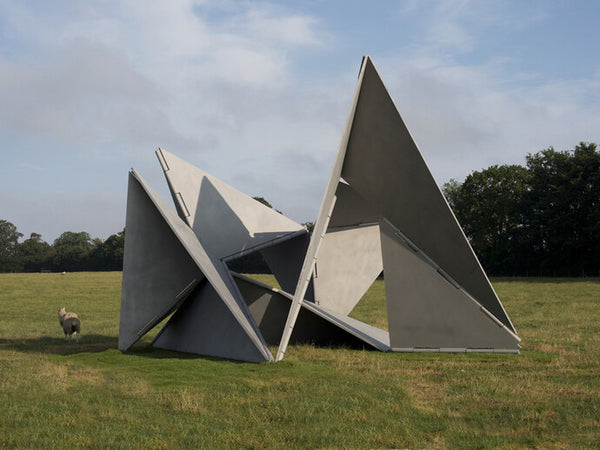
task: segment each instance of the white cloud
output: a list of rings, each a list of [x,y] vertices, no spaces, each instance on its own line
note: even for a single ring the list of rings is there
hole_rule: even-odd
[[[131,164],[139,168],[155,162],[151,150],[161,146],[236,184],[243,184],[249,194],[274,198],[269,192],[284,192],[272,183],[289,184],[291,175],[299,186],[313,182],[315,171],[298,172],[285,163],[287,153],[298,149],[306,154],[306,161],[312,161],[322,133],[331,135],[330,107],[340,104],[325,87],[325,95],[314,87],[296,86],[290,53],[299,48],[319,47],[327,35],[319,31],[316,18],[267,4],[229,3],[227,14],[220,16],[218,3],[188,1],[164,2],[130,2],[63,3],[62,10],[24,5],[0,4],[0,11],[22,49],[15,59],[0,51],[0,95],[9,107],[0,110],[0,128],[11,134],[17,150],[12,163],[22,166],[42,152],[52,152],[57,165],[71,165],[76,172],[81,158],[106,159],[122,165],[122,180]],[[108,228],[122,221],[124,211],[122,185],[118,180],[106,189],[104,198],[119,202],[111,207],[96,194],[86,194],[87,201],[55,202],[57,229],[73,229],[82,220],[76,220],[72,207],[80,208],[79,217]],[[36,232],[49,228],[42,218],[49,213],[43,203],[22,195],[21,203],[0,199],[3,211],[26,210],[12,215],[26,218]],[[50,172],[36,182],[45,197],[59,199],[76,196],[54,186]],[[11,177],[12,189],[31,189],[30,170],[21,178]],[[77,184],[84,181],[72,179],[73,191],[92,192],[93,186]],[[118,169],[107,169],[105,164],[98,164],[96,170],[111,178]],[[157,163],[153,173],[143,175],[164,185]],[[301,203],[319,203],[292,189]],[[279,208],[291,211],[284,198],[277,194]],[[90,225],[88,232],[99,228]],[[277,174],[263,177],[264,172]],[[23,181],[28,187],[18,188]]]
[[[348,47],[353,30],[340,27],[336,36],[327,29],[327,18],[270,3],[223,1],[112,1],[52,3],[0,2],[0,95],[7,107],[0,109],[0,126],[15,153],[9,161],[15,166],[44,167],[35,156],[53,152],[58,165],[72,164],[73,170],[96,170],[98,174],[83,181],[73,176],[70,185],[83,192],[92,192],[90,184],[109,179],[103,186],[107,203],[90,193],[88,202],[74,202],[85,217],[105,224],[106,235],[119,231],[124,215],[124,182],[128,168],[133,165],[160,191],[165,181],[151,151],[160,145],[249,194],[263,196],[297,221],[314,220],[347,112],[363,48]],[[600,72],[590,79],[564,80],[515,67],[515,56],[496,52],[471,59],[467,57],[481,50],[481,37],[499,26],[525,30],[530,23],[543,19],[543,14],[511,12],[502,2],[432,1],[424,9],[421,2],[404,4],[399,16],[415,24],[412,35],[402,34],[402,30],[375,30],[389,46],[371,51],[383,79],[439,182],[494,164],[523,163],[525,153],[547,147],[570,148],[580,140],[598,141]],[[28,190],[37,183],[50,197],[61,192],[50,176],[12,176],[0,189]],[[318,74],[301,62],[312,51],[320,59],[329,58],[327,75]],[[76,229],[74,214],[56,214],[56,229]],[[0,208],[8,214],[20,206],[2,198]],[[43,216],[30,211],[44,206],[30,200],[28,221]],[[77,165],[87,158],[104,164]],[[356,51],[354,62],[343,59]],[[364,27],[374,27],[373,20],[364,22]],[[349,73],[337,73],[336,65]]]
[[[317,21],[314,17],[301,14],[290,15],[273,7],[272,5],[263,4],[252,8],[237,16],[229,23],[228,28],[236,31],[243,30],[246,36],[258,37],[261,41],[265,41],[271,43],[278,43],[283,46],[288,45],[302,46],[307,45],[322,45],[322,39],[326,35],[316,29]]]

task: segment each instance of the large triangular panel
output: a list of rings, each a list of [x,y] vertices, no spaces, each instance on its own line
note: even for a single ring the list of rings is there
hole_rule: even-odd
[[[178,280],[178,272],[185,272],[184,280],[190,278],[187,273],[204,275],[207,282],[219,297],[227,313],[222,320],[235,320],[244,333],[248,345],[256,350],[247,355],[254,361],[256,352],[261,355],[264,361],[272,360],[272,356],[224,263],[210,255],[199,241],[190,227],[180,219],[177,215],[145,182],[134,170],[130,174],[130,185],[135,193],[130,197],[132,202],[132,215],[136,214],[136,205],[143,204],[143,213],[131,222],[137,225],[126,231],[126,248],[139,250],[130,252],[130,260],[124,267],[124,279],[128,280],[128,288],[123,292],[120,335],[123,330],[123,343],[118,346],[124,350],[131,345],[131,336],[140,326],[130,327],[129,321],[144,322],[143,329],[147,331],[149,323],[157,320],[156,314],[173,309],[181,299],[191,281],[187,281],[188,285],[179,286],[180,282],[175,283],[180,291],[173,294],[169,293],[163,304],[156,299],[163,291],[149,298],[160,306],[143,313],[143,319],[136,316],[144,309],[145,299],[137,296],[133,302],[133,294],[142,281],[135,282],[140,279],[148,281],[148,276],[157,275],[158,285],[165,283],[155,269],[160,266],[161,251],[166,248],[165,257],[175,252],[178,259],[172,258],[172,263],[180,263],[169,268],[165,275]],[[157,259],[145,263],[139,259],[147,255],[140,248],[144,245],[154,245],[158,248],[149,255]],[[176,252],[170,248],[184,248],[189,258],[185,258],[180,251]],[[145,223],[146,218],[152,218],[152,226],[148,232]],[[210,355],[219,356],[219,350],[217,346]],[[151,244],[150,241],[160,241],[164,243]],[[152,316],[151,321],[146,321],[146,316]],[[129,273],[131,268],[137,269]]]
[[[118,349],[126,350],[174,309],[179,303],[187,286],[202,280],[204,276],[167,224],[136,178],[131,173],[129,177],[126,222],[127,236],[125,240],[119,337]]]
[[[290,238],[294,235],[307,233],[304,227],[189,163],[160,148],[157,153],[179,214],[194,231],[198,238],[210,253],[221,259],[225,259],[248,253]]]
[[[363,78],[344,159],[341,175],[355,191],[408,238],[415,245],[507,327],[514,332],[513,327],[456,219],[434,179],[370,59],[366,57],[363,63]]]
[[[350,254],[352,262],[360,259],[354,255],[362,250],[367,258],[379,251],[383,258],[391,346],[397,350],[428,348],[464,350],[483,348],[505,351],[518,351],[519,338],[514,334],[514,328],[455,217],[442,194],[387,91],[369,58],[365,56],[346,124],[307,251],[276,359],[280,360],[283,356],[310,279],[314,272],[315,302],[320,303],[319,279],[323,274],[321,257],[330,268]],[[381,228],[381,248],[375,247],[366,230],[361,231],[360,224]],[[333,242],[333,235],[349,226],[356,235]],[[332,271],[331,276],[344,278],[344,271]],[[379,226],[370,224],[372,220],[379,221]],[[325,284],[335,285],[331,280],[324,280]],[[367,266],[374,267],[375,257]]]

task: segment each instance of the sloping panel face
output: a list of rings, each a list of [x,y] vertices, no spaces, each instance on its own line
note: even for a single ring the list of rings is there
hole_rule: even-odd
[[[454,216],[437,185],[370,59],[366,58],[363,78],[341,175],[353,189],[406,236],[509,328],[514,331],[513,327]]]
[[[381,252],[381,242],[379,234],[379,225],[337,229],[326,234],[320,247],[313,278],[316,304],[341,314],[347,315],[361,298],[381,272],[383,268]]]
[[[155,192],[145,182],[140,175],[132,171],[131,175],[143,190],[181,245],[207,280],[245,332],[248,339],[263,356],[265,360],[272,360],[272,356],[257,327],[226,267],[222,261],[213,259],[206,251],[189,226],[182,221]],[[184,270],[175,266],[174,270]]]
[[[206,284],[196,296],[187,300],[181,308],[176,312],[154,340],[153,345],[159,348],[177,351],[252,362],[264,362],[269,360],[264,355],[252,342],[245,331],[211,285]]]
[[[390,344],[393,350],[438,349],[461,351],[468,349],[494,349],[500,351],[518,351],[518,338],[507,328],[484,312],[481,307],[466,294],[438,273],[436,269],[399,241],[394,234],[394,230],[383,222],[381,228],[383,255],[385,270],[385,285],[390,337]]]
[[[308,246],[310,238],[309,234],[305,233],[294,238],[266,248],[262,249],[261,252],[264,258],[283,291],[293,293],[297,283]],[[308,288],[304,298],[310,301],[314,301],[312,283]]]
[[[387,340],[387,333],[349,318],[343,318],[327,312],[313,304],[308,302],[303,302],[290,341],[294,343],[312,343],[318,345],[339,345],[350,346],[355,348],[374,347],[378,349],[390,349],[386,345],[378,340]],[[286,295],[282,292],[273,289],[245,277],[236,276],[235,280],[248,303],[249,307],[267,342],[274,345],[278,344],[283,330],[285,320],[288,314],[292,300],[291,295]]]
[[[135,177],[130,173],[127,204],[123,275],[118,349],[125,351],[147,332],[171,310],[178,303],[178,294],[194,280],[202,280],[204,276],[178,240]]]
[[[179,214],[185,220],[208,251],[219,258],[224,258],[258,249],[291,233],[306,232],[302,226],[221,181],[170,153],[159,148],[157,155],[162,166]]]
[[[355,226],[362,224],[378,222],[382,216],[377,210],[348,185],[340,181],[337,186],[335,206],[329,224],[329,229],[333,228]]]

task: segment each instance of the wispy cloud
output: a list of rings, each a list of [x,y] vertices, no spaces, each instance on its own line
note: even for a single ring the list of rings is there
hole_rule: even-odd
[[[6,108],[0,108],[0,131],[10,147],[3,166],[21,169],[0,176],[0,191],[22,190],[20,202],[10,202],[11,195],[0,196],[0,209],[27,231],[44,232],[44,204],[36,200],[35,189],[43,191],[45,199],[66,198],[79,191],[80,216],[93,218],[98,234],[105,237],[123,227],[126,171],[133,165],[160,191],[163,177],[151,151],[164,147],[252,195],[261,195],[297,221],[311,220],[316,213],[347,112],[362,54],[369,52],[439,182],[494,164],[522,163],[525,153],[547,147],[570,148],[580,140],[598,141],[600,110],[600,64],[574,77],[539,69],[528,60],[530,29],[542,30],[556,14],[556,4],[432,0],[385,4],[380,14],[375,3],[363,17],[352,17],[352,28],[341,22],[345,5],[316,2],[293,4],[205,0],[66,2],[62,3],[0,1],[0,95]],[[57,229],[87,228],[67,209],[54,217]],[[541,61],[545,47],[538,43],[533,55]],[[68,207],[68,199],[55,207],[56,212]],[[32,176],[21,175],[30,164]],[[33,175],[34,166],[46,169]],[[360,14],[362,8],[348,8]],[[101,191],[109,201],[101,201]]]

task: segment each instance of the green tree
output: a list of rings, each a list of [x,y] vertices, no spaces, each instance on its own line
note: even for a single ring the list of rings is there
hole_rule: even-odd
[[[272,208],[272,205],[267,200],[262,197],[251,197],[255,200],[270,208]]]
[[[95,245],[91,251],[89,257],[89,267],[91,270],[112,271],[122,270],[123,264],[124,241],[125,233],[125,229],[121,232],[109,236],[106,240]]]
[[[516,165],[495,165],[481,171],[476,171],[467,176],[462,184],[452,180],[444,186],[443,190],[463,229],[485,269],[494,274],[515,274],[521,271],[525,262],[521,248],[525,238],[524,224],[523,198],[528,189],[529,174],[524,167]]]
[[[54,268],[59,271],[81,271],[87,269],[88,257],[91,251],[95,246],[88,232],[72,232],[68,231],[63,233],[54,241],[53,246],[55,253],[54,264]]]
[[[456,208],[456,204],[460,201],[460,199],[462,184],[452,177],[450,180],[443,185],[442,190],[446,199],[453,210],[453,212]]]
[[[600,153],[595,144],[582,142],[572,151],[555,151],[552,147],[534,154],[529,154],[526,159],[531,178],[529,190],[526,197],[527,223],[528,231],[537,238],[532,240],[531,250],[539,264],[537,270],[541,275],[580,275],[599,274],[600,266]]]
[[[308,221],[301,224],[302,225],[306,228],[309,233],[313,233],[312,232],[314,229],[315,223],[311,221]]]
[[[17,227],[13,224],[5,220],[0,220],[0,272],[17,272],[22,270],[22,264],[18,259],[17,249],[18,245],[18,239],[22,237],[23,235],[17,231]]]
[[[261,197],[251,197],[255,200],[272,209],[274,209],[270,203],[265,198]],[[279,210],[276,210],[276,209],[274,210],[280,214],[284,214]]]
[[[54,248],[41,239],[41,235],[37,233],[31,233],[29,238],[18,245],[18,250],[19,258],[22,263],[24,272],[37,272],[43,269],[49,269],[53,266],[54,254]]]

